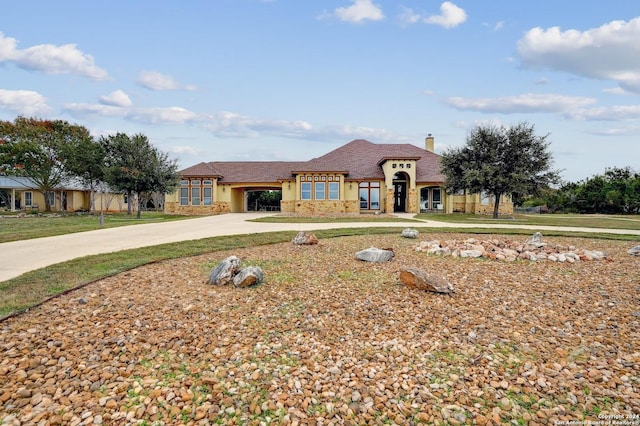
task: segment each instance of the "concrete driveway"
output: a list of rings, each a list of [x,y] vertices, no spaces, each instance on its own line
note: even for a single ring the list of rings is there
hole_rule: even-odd
[[[565,227],[554,227],[500,224],[457,224],[424,220],[413,223],[406,222],[296,223],[266,223],[248,222],[248,220],[277,214],[253,213],[232,213],[222,215],[199,217],[185,220],[151,223],[90,231],[36,239],[18,241],[0,244],[0,282],[16,277],[26,272],[80,257],[160,244],[214,237],[276,231],[308,231],[324,229],[376,227],[427,227],[520,228],[534,231],[557,230],[573,232],[593,232],[640,235],[640,231]],[[396,216],[412,219],[413,214],[400,214]]]

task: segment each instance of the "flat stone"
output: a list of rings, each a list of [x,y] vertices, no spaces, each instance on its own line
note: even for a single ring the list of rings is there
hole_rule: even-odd
[[[420,269],[414,268],[402,268],[400,271],[400,281],[407,286],[414,289],[448,294],[454,292],[454,289],[453,285],[443,278],[426,272]]]
[[[387,262],[393,259],[394,255],[394,251],[393,250],[374,248],[376,247],[372,247],[367,249],[360,251],[356,253],[356,258],[363,261],[372,262]]]

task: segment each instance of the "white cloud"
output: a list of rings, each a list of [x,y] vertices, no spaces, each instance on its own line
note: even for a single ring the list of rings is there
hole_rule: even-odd
[[[104,70],[96,66],[93,57],[80,51],[74,44],[69,44],[58,46],[47,44],[33,46],[26,49],[21,50],[17,48],[17,41],[0,33],[0,64],[4,62],[12,62],[22,69],[39,71],[49,74],[79,74],[94,80],[99,81],[108,79],[108,73]]]
[[[571,118],[580,120],[591,121],[612,121],[635,120],[640,120],[640,105],[630,105],[628,106],[619,106],[584,109],[580,109],[566,112],[566,115]]]
[[[150,90],[156,91],[179,90],[186,90],[191,91],[195,90],[195,86],[189,85],[183,85],[171,76],[152,71],[142,71],[138,77],[137,84]]]
[[[596,102],[595,98],[568,96],[551,94],[529,94],[505,97],[487,98],[474,98],[452,97],[446,99],[445,103],[459,110],[470,110],[487,113],[534,113],[565,112],[590,105]]]
[[[518,53],[524,66],[536,69],[549,69],[566,72],[579,76],[598,79],[616,81],[624,90],[640,93],[640,23],[640,16],[629,21],[613,21],[596,28],[583,31],[572,29],[562,31],[558,26],[545,29],[539,27],[529,30],[517,44]]]
[[[497,32],[504,28],[504,23],[505,22],[501,21],[496,22],[498,23],[492,24],[488,22],[483,22],[482,24],[484,27],[491,28],[493,32]]]
[[[361,23],[367,20],[378,21],[383,20],[385,17],[381,8],[373,3],[372,0],[352,0],[352,5],[348,7],[340,7],[336,9],[333,14],[339,19],[343,21],[355,23]]]
[[[400,7],[401,12],[398,16],[398,20],[400,21],[401,25],[405,26],[415,24],[419,22],[423,19],[419,13],[415,13],[413,9],[403,6]]]
[[[198,119],[198,114],[181,107],[172,107],[158,108],[142,108],[134,109],[127,114],[126,118],[133,121],[150,124],[180,124],[192,122]]]
[[[98,104],[79,103],[63,104],[63,110],[74,116],[98,115],[108,117],[125,117],[127,113],[127,109],[118,106]]]
[[[121,90],[117,90],[113,92],[100,98],[100,104],[121,107],[128,107],[132,105],[132,101],[126,93]]]
[[[193,147],[189,146],[188,146],[171,145],[169,148],[169,152],[177,154],[198,155],[202,152]]]
[[[604,93],[619,95],[627,95],[631,94],[630,92],[626,91],[620,87],[618,86],[619,87],[615,87],[604,89],[603,90]]]
[[[336,140],[342,140],[350,138],[370,138],[378,142],[397,143],[410,143],[415,142],[414,138],[399,135],[384,129],[344,125],[316,127],[304,120],[278,120],[255,117],[224,111],[212,114],[200,114],[181,107],[153,108],[134,108],[100,104],[75,103],[64,105],[63,109],[73,116],[80,117],[94,115],[109,117],[119,117],[136,123],[157,125],[167,124],[171,125],[180,124],[190,125],[201,128],[219,138],[259,138],[264,136],[321,141]],[[182,147],[183,151],[173,151],[177,153],[189,153],[189,147]]]
[[[49,107],[46,102],[46,98],[40,94],[34,91],[22,90],[6,90],[0,89],[0,109],[4,109],[24,115],[36,115],[49,113],[51,109]]]
[[[455,27],[465,22],[467,17],[466,12],[461,8],[451,2],[446,1],[441,4],[440,8],[441,14],[439,15],[433,15],[428,17],[424,20],[426,23],[439,25],[445,28],[450,28]]]
[[[640,135],[640,126],[632,126],[628,127],[614,128],[601,129],[593,131],[589,131],[589,133],[600,136],[627,136]]]

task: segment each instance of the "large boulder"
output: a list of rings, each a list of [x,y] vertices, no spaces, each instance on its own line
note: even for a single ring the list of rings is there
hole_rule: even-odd
[[[454,292],[454,288],[452,284],[443,278],[428,273],[418,268],[402,268],[400,271],[400,280],[402,283],[410,288],[420,290],[447,294]]]
[[[240,270],[237,274],[233,279],[234,287],[247,287],[258,284],[262,282],[264,278],[263,272],[261,268],[257,266],[249,266]]]
[[[294,237],[293,242],[293,244],[300,245],[313,245],[318,244],[318,238],[314,235],[316,234],[310,233],[308,234],[303,231],[301,231]]]
[[[386,262],[391,260],[394,256],[394,251],[390,249],[381,249],[373,247],[369,248],[356,253],[356,259],[369,262]]]
[[[230,256],[225,259],[221,262],[210,272],[209,279],[209,284],[216,285],[225,285],[229,284],[233,281],[234,277],[240,269],[240,262],[237,256]]]
[[[416,229],[408,228],[404,228],[401,234],[402,237],[407,238],[415,239],[418,238],[419,233]]]

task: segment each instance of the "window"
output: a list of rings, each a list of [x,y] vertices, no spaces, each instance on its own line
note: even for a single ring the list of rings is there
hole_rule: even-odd
[[[199,186],[197,187],[192,187],[191,190],[191,205],[195,206],[199,206],[200,204],[200,188]]]
[[[488,193],[484,192],[482,192],[481,195],[481,205],[489,205],[490,203],[490,197]]]
[[[212,204],[212,187],[204,187],[203,190],[203,205],[207,206],[211,206]]]
[[[434,188],[432,191],[432,199],[433,203],[432,205],[432,209],[436,210],[440,210],[442,209],[441,190],[438,188]]]
[[[380,182],[362,182],[359,184],[360,206],[361,209],[371,210],[375,210],[380,209]]]
[[[187,206],[189,203],[189,187],[188,189],[189,181],[187,180],[181,180],[180,183],[180,187],[179,194],[180,200],[179,202],[181,206]]]
[[[24,206],[27,207],[31,207],[33,203],[33,193],[29,191],[25,192],[24,193]]]
[[[203,205],[207,206],[211,206],[212,204],[212,197],[213,191],[212,184],[213,184],[211,180],[203,180],[202,185],[203,183]]]
[[[301,199],[304,200],[310,200],[311,198],[311,182],[302,182],[301,185]]]
[[[189,191],[188,187],[181,187],[180,190],[180,205],[183,206],[187,206],[188,204],[189,199],[188,198]]]
[[[326,184],[323,182],[316,182],[315,185],[315,199],[318,200],[324,200],[325,198],[325,188]]]
[[[332,200],[339,200],[340,196],[339,186],[339,182],[329,182],[329,199]]]

